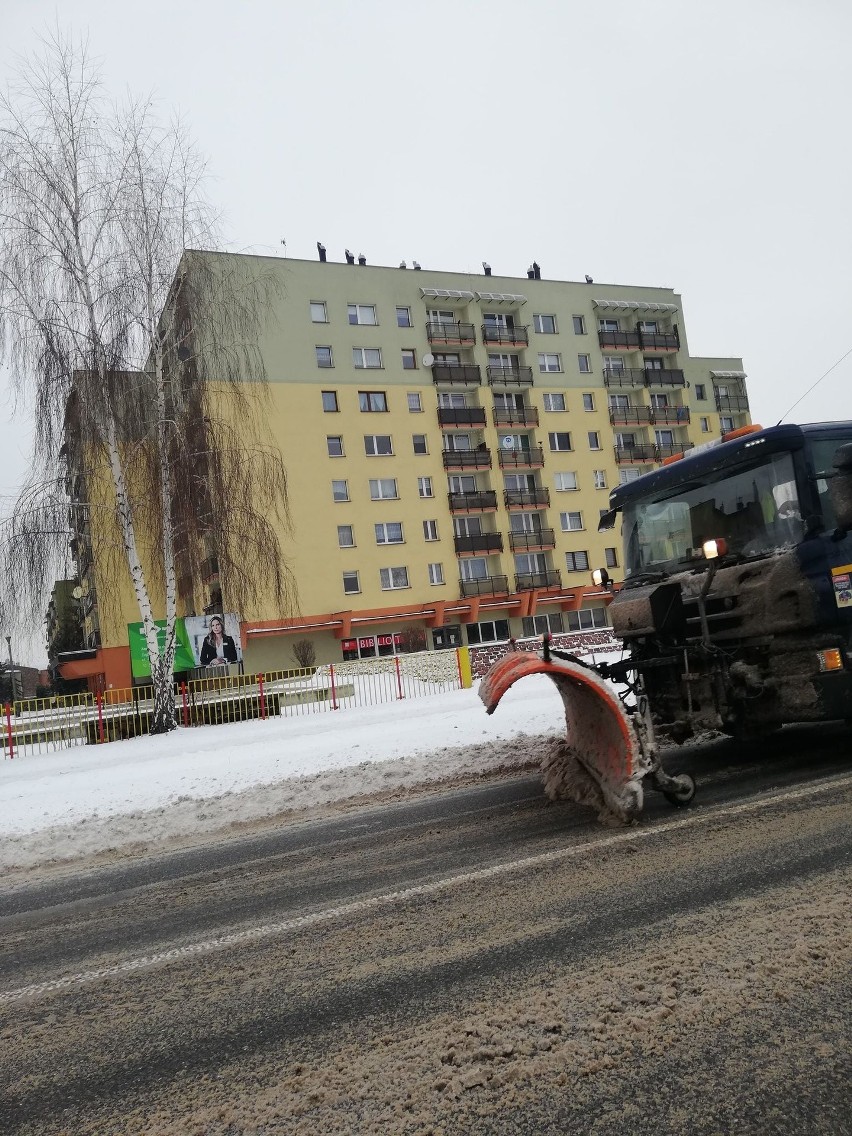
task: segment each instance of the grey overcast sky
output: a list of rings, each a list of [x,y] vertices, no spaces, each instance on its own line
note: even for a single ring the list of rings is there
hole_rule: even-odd
[[[671,286],[683,294],[685,322],[692,354],[743,356],[754,421],[774,424],[852,345],[852,275],[848,264],[852,231],[852,156],[848,124],[852,95],[852,4],[845,0],[609,0],[605,4],[576,0],[457,0],[453,4],[425,5],[395,0],[147,0],[138,6],[109,0],[2,0],[0,7],[0,82],[5,86],[15,55],[32,52],[40,32],[53,23],[87,36],[112,91],[155,92],[166,114],[178,108],[210,161],[210,195],[223,214],[230,249],[278,254],[313,259],[319,239],[338,260],[347,246],[376,265],[416,259],[426,268],[478,272],[486,259],[496,273],[523,276],[534,258],[549,278]],[[792,422],[852,416],[852,354],[788,416]],[[24,410],[0,427],[0,494],[12,492],[25,476],[30,429]]]

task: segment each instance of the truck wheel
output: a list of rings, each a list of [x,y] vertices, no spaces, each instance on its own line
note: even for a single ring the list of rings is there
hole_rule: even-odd
[[[664,797],[672,804],[679,807],[683,807],[691,803],[695,795],[696,789],[694,780],[689,774],[682,774],[673,776],[672,780],[676,783],[674,788],[663,790]]]

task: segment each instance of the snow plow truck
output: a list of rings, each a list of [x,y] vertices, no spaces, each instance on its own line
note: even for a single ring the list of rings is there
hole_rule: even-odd
[[[642,810],[644,787],[662,792],[673,804],[689,804],[696,790],[691,776],[667,774],[660,760],[661,746],[712,733],[759,738],[790,722],[852,721],[852,421],[743,428],[667,461],[659,468],[613,490],[599,529],[622,527],[624,581],[609,606],[613,631],[623,642],[623,659],[594,666],[552,647],[545,636],[539,652],[512,650],[495,662],[481,681],[479,694],[491,714],[510,685],[529,674],[545,673],[555,682],[565,704],[567,739],[556,758],[544,763],[545,787],[551,796],[571,796],[601,805],[625,822]],[[592,580],[601,587],[612,587],[605,569],[596,569]],[[578,777],[598,795],[575,791]]]

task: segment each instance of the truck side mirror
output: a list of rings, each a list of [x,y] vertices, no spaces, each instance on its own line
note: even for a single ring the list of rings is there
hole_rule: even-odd
[[[837,472],[828,481],[829,496],[834,510],[838,528],[848,531],[852,528],[852,443],[848,443],[839,447],[834,455],[833,462],[834,468]]]

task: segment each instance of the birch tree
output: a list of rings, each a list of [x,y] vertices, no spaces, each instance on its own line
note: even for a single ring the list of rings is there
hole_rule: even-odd
[[[121,546],[95,548],[99,604],[109,603],[111,586],[122,570],[130,575],[148,650],[155,700],[152,729],[157,733],[174,727],[173,670],[176,642],[177,574],[197,574],[201,559],[215,550],[234,608],[269,594],[283,611],[291,605],[292,588],[277,536],[286,523],[286,473],[276,448],[261,444],[265,371],[258,341],[274,295],[274,284],[233,257],[184,250],[193,245],[210,248],[214,239],[211,211],[201,192],[204,167],[180,123],[161,124],[147,101],[110,105],[85,49],[58,35],[45,42],[42,56],[27,63],[0,104],[0,346],[36,409],[33,475],[4,526],[0,545],[0,585],[7,612],[35,616],[69,535],[86,529],[109,530],[93,510],[109,512]],[[157,635],[155,601],[163,596],[164,642]],[[110,493],[92,494],[106,479]]]

